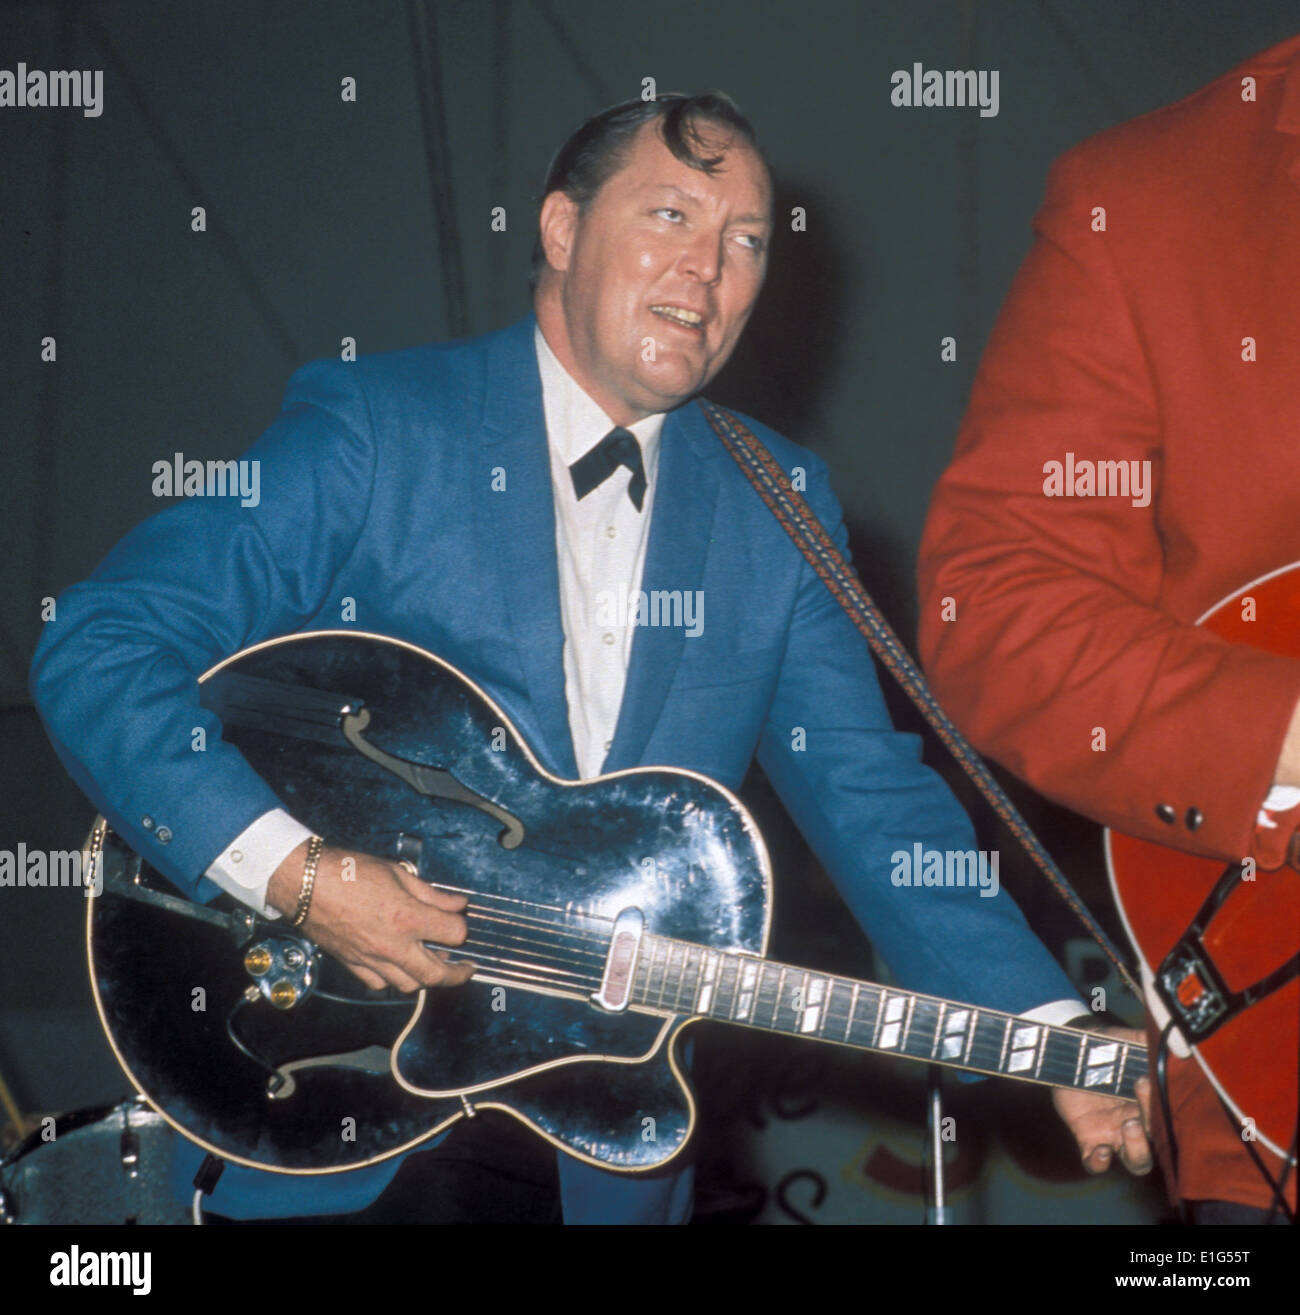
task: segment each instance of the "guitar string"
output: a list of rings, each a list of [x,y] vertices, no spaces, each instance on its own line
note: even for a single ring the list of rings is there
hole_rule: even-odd
[[[477,953],[474,961],[493,965],[505,976],[523,983],[562,989],[573,989],[578,986],[598,987],[599,980],[581,972],[564,971],[564,976],[547,975],[547,971],[521,972],[520,967],[527,969],[537,966],[489,951],[511,947],[483,941],[466,942],[466,946],[486,953]],[[1012,1077],[1021,1076],[1020,1071],[1003,1069],[1005,1043],[997,1036],[980,1037],[978,1031],[968,1050],[964,1049],[962,1057],[966,1064]],[[1076,1045],[1071,1034],[1069,1045],[1072,1054],[1044,1057],[1036,1073],[1025,1076],[1062,1079],[1057,1085],[1077,1086],[1072,1077],[1078,1066]],[[826,1012],[826,1023],[818,1031],[818,1038],[826,1039],[826,1030],[832,1022],[853,1044],[855,1031],[868,1026],[874,1028],[874,1020],[856,1020],[856,1013],[831,1006]],[[1146,1076],[1146,1056],[1144,1047],[1131,1045],[1124,1072],[1125,1090],[1130,1090],[1139,1077]],[[689,983],[684,969],[676,974],[676,989],[672,1003],[663,1005],[675,1012],[693,1012],[699,984],[692,989],[685,1005],[680,1000],[681,988]],[[1005,1016],[993,1011],[980,1011],[984,1020],[1005,1031]],[[885,1053],[897,1053],[922,1060],[925,1055],[878,1046],[873,1048]],[[774,1016],[778,1019],[783,1006],[774,993],[771,1002]],[[765,990],[759,989],[756,1007],[763,1008],[767,1003]],[[661,996],[673,982],[665,976]],[[644,989],[649,989],[651,972],[647,970]],[[923,1006],[935,1007],[934,1002],[920,1001]],[[773,1024],[768,1030],[788,1031]],[[1096,1087],[1105,1087],[1114,1083],[1097,1083]],[[734,1020],[757,1025],[750,1019]]]
[[[562,936],[575,941],[585,941],[596,947],[582,952],[603,964],[606,957],[608,941],[604,934],[581,931],[558,926],[552,921],[534,917],[514,918],[507,917],[490,908],[477,908],[471,901],[465,912],[477,912],[479,916],[496,922],[505,927],[515,926],[553,936]],[[438,883],[440,888],[473,896],[480,900],[494,900],[498,903],[558,913],[567,920],[574,918],[611,927],[613,920],[596,914],[577,913],[558,905],[548,904]],[[997,1011],[981,1010],[984,1017],[995,1017],[1005,1020],[1006,1016]],[[687,963],[685,957],[679,973],[678,995]],[[518,940],[520,945],[530,943],[526,936]],[[809,970],[798,970],[807,972],[814,977],[820,976]],[[842,979],[827,979],[843,985]],[[923,1003],[937,1004],[941,1002],[930,1002],[918,997]],[[1130,1058],[1134,1057],[1135,1052],[1131,1045]],[[689,951],[691,943],[682,943]]]
[[[593,987],[599,986],[600,978],[578,970],[571,970],[541,962],[534,956],[530,959],[520,959],[511,955],[521,953],[512,946],[496,944],[471,937],[457,949],[461,951],[468,949],[473,957],[475,951],[487,952],[482,957],[491,957],[494,962],[518,966],[540,974],[550,973],[552,982],[570,981],[578,985],[587,984]]]
[[[490,924],[495,928],[505,929],[519,927],[521,931],[545,938],[548,934],[548,929],[540,925],[526,924],[500,917],[491,911],[485,913],[471,905],[466,908],[465,913],[481,922]],[[596,962],[603,963],[606,957],[605,950],[576,945],[570,947],[573,953],[586,957]],[[516,938],[522,943],[527,943],[531,940],[530,936],[520,934]],[[545,944],[545,940],[530,943]],[[560,936],[568,936],[568,933],[560,932]],[[557,940],[556,945],[564,942]]]
[[[483,910],[480,916],[493,918],[504,927],[515,926],[553,936],[557,935],[581,942],[586,941],[599,948],[583,951],[591,959],[604,963],[608,944],[607,937],[599,934],[558,927],[553,923],[539,918],[513,918],[499,916],[495,910]],[[449,886],[443,888],[474,896],[478,899],[489,899],[503,904],[558,913],[566,919],[575,918],[608,926],[612,925],[613,920],[593,914],[575,913],[560,906],[525,900],[513,897]],[[1126,1079],[1131,1073],[1143,1077],[1146,1073],[1146,1049],[1131,1042],[1126,1067]],[[679,998],[684,984],[687,961],[685,957],[677,975],[678,979],[674,1000]],[[514,938],[514,944],[508,947],[520,949],[532,945],[544,945],[545,941],[533,941],[526,937]],[[986,1019],[996,1020],[997,1024],[1004,1024],[1006,1016],[995,1011],[981,1010],[981,1014]],[[847,1022],[849,1016],[830,1009],[827,1015],[828,1021],[833,1017],[838,1021]],[[990,1041],[989,1048],[1000,1053],[1001,1045],[1000,1041]],[[561,944],[556,944],[549,947],[556,950],[569,949]],[[933,1008],[939,1002],[919,1001]],[[701,982],[697,981],[694,994],[698,995]],[[467,913],[475,910],[475,906],[471,903],[467,908]],[[672,983],[665,980],[663,990]],[[1142,1071],[1137,1073],[1139,1065]],[[877,986],[876,991],[883,989]],[[481,942],[486,946],[489,942]]]
[[[569,907],[526,900],[493,892],[485,892],[472,888],[462,887],[438,881],[430,883],[437,888],[466,895],[492,899],[524,908],[537,909],[552,913],[559,913],[567,917],[574,916],[611,925],[613,920],[596,914],[574,913]]]
[[[484,910],[474,905],[468,905],[463,911],[463,916],[474,919],[482,925],[505,935],[510,935],[522,940],[538,938],[547,943],[562,947],[577,956],[584,957],[604,963],[611,936],[584,938],[570,933],[563,929],[551,929],[540,924],[526,923],[499,916],[495,910]]]
[[[478,905],[485,913],[490,912],[515,925],[528,926],[568,936],[575,940],[601,946],[607,943],[610,928],[615,924],[613,919],[572,911],[559,907],[518,900],[510,897],[439,884],[437,888],[468,896],[470,907],[475,907],[475,901],[495,901],[499,904],[535,908],[560,915],[566,925],[561,926],[552,918],[521,915],[513,908],[494,909],[489,905]],[[572,924],[575,920],[597,924],[598,929],[590,931]]]
[[[467,914],[476,913],[484,919],[490,919],[505,927],[516,927],[523,931],[539,932],[547,936],[563,938],[573,943],[573,951],[587,954],[603,963],[609,940],[609,930],[589,932],[583,929],[559,925],[555,921],[536,918],[512,916],[512,910],[495,908],[477,903],[472,899],[463,911]],[[478,892],[469,892],[478,900],[495,898]],[[563,910],[556,910],[567,920],[575,916]],[[610,927],[614,924],[611,919],[597,919]],[[467,893],[455,888],[443,888],[459,893]],[[587,919],[589,915],[575,915]]]
[[[682,987],[689,981],[688,954],[691,947],[688,943],[679,943],[683,950],[683,959],[675,974],[671,973],[666,959],[663,974],[665,980],[661,987],[661,995],[665,992],[675,976],[674,1008],[679,1005]],[[530,946],[545,945],[546,941],[528,937],[513,937],[494,928],[505,940],[490,941],[479,937],[474,943],[484,948],[494,948],[526,952]],[[1145,1049],[1129,1042],[1130,1046],[1127,1064],[1131,1070],[1136,1063],[1145,1063]],[[996,1026],[1005,1027],[1008,1016],[997,1011],[980,1010],[981,1017]],[[550,958],[552,962],[565,963],[563,953],[572,953],[571,948],[560,944],[553,944],[550,948],[558,952]],[[850,1015],[832,1005],[827,1011],[827,1018],[847,1022]],[[843,979],[827,978],[828,986],[832,990],[836,986],[847,990],[852,983]],[[935,1009],[944,1002],[918,997],[918,1003],[924,1008]],[[697,996],[703,983],[699,976],[699,964],[696,964],[696,981],[692,990],[692,997]],[[589,957],[604,963],[604,953],[587,952]],[[1068,1032],[1071,1038],[1069,1044],[1074,1046],[1073,1037],[1077,1034],[1074,1029],[1060,1029]],[[873,984],[870,988],[874,996],[884,988]],[[820,976],[810,970],[799,970],[806,972],[810,980]],[[990,1045],[996,1049],[1001,1046],[1001,1041],[990,1041]],[[1025,1026],[1046,1026],[1032,1023],[1026,1020]],[[581,975],[565,969],[569,976]],[[535,930],[530,924],[528,930]]]
[[[972,1043],[968,1057],[972,1060],[979,1060],[999,1071],[1002,1058],[1002,1040],[996,1037]],[[502,949],[528,953],[531,947],[544,943],[528,937],[512,938],[506,935],[504,944],[500,941],[475,940],[475,945],[484,949]],[[1146,1073],[1145,1052],[1131,1043],[1124,1074],[1126,1082],[1135,1080]],[[1073,1072],[1077,1067],[1077,1046],[1072,1037],[1067,1043],[1073,1053],[1055,1060],[1045,1057],[1039,1071],[1050,1068],[1052,1072]],[[553,978],[550,984],[558,987],[574,982],[591,986],[598,986],[598,980],[561,968],[564,978]],[[688,983],[686,956],[678,970],[672,1007],[679,1010],[682,987]],[[827,1012],[827,1024],[848,1025],[850,1014],[832,1006]],[[982,1017],[996,1027],[1005,1028],[1005,1016],[992,1011],[981,1011]],[[501,956],[480,955],[507,967],[517,962]],[[701,984],[698,976],[691,994],[691,1004],[697,998]],[[673,983],[665,970],[665,980],[661,989],[661,994]],[[936,1002],[920,1001],[931,1009],[937,1008]],[[557,944],[551,948],[561,952],[569,948]],[[565,963],[563,958],[551,957],[552,962]],[[594,956],[603,963],[604,953]]]
[[[565,956],[583,955],[593,963],[604,963],[608,942],[607,935],[572,927],[573,920],[610,927],[614,920],[550,904],[438,884],[442,888],[507,907],[501,909],[469,903],[465,913],[495,924],[493,929],[502,940],[493,941],[473,936],[460,949],[478,949],[475,961],[494,966],[505,976],[521,982],[563,990],[585,987],[598,988],[601,978],[582,971],[583,964]],[[978,1034],[964,1055],[967,1062],[1015,1077],[1002,1068],[1004,1046],[1000,1038],[979,1039]],[[1131,1044],[1123,1078],[1127,1087],[1146,1074],[1146,1049]],[[1045,1057],[1038,1070],[1072,1078],[1077,1068],[1077,1056]],[[687,980],[689,946],[677,971],[672,1010],[685,1013],[679,997]],[[831,1007],[819,1034],[823,1034],[833,1022],[852,1033],[858,1025],[848,1029],[850,1014]],[[537,957],[540,947],[552,950],[545,964],[512,958],[510,952]],[[553,920],[521,913],[525,909],[560,915],[569,926],[558,926]],[[1005,1018],[994,1011],[979,1011],[996,1026],[1005,1025]],[[698,977],[686,1009],[692,1010],[701,985]],[[660,998],[671,984],[666,960]],[[511,927],[533,935],[510,935]],[[935,1002],[919,1001],[933,1009]],[[520,972],[521,967],[540,971]]]
[[[661,997],[676,980],[676,988],[673,994],[672,1008],[679,1008],[682,988],[690,983],[689,950],[695,947],[679,942],[674,944],[670,942],[670,953],[680,947],[684,957],[675,972],[669,967],[669,960],[665,960],[660,991]],[[480,936],[472,939],[474,945],[486,949],[500,949],[526,952],[529,947],[546,943],[531,937],[512,937],[493,928],[503,940],[488,940]],[[979,1010],[982,1022],[1005,1031],[1005,1025],[1009,1016],[993,1010]],[[1131,1071],[1135,1065],[1145,1062],[1144,1049],[1131,1042],[1127,1064]],[[827,1018],[847,1024],[851,1014],[832,1003],[827,1010]],[[841,990],[848,990],[854,983],[845,979],[827,978],[828,998],[837,985]],[[697,998],[703,983],[698,962],[694,965],[696,978],[691,988],[692,1001]],[[917,996],[918,1003],[923,1010],[935,1010],[945,1002]],[[565,963],[564,953],[570,952],[570,947],[559,944],[550,947],[558,952],[550,958],[552,962]],[[1058,1036],[1060,1032],[1066,1032],[1069,1038],[1068,1044],[1073,1048],[1075,1044],[1074,1037],[1081,1034],[1072,1029],[1060,1029],[1049,1035]],[[868,987],[872,997],[877,997],[884,988],[874,984]],[[989,1039],[987,1045],[993,1049],[1000,1049],[1002,1043],[1000,1039]],[[759,993],[761,999],[768,994],[768,983],[762,983]],[[810,980],[817,979],[820,975],[808,970],[797,970],[805,972]],[[777,999],[773,994],[772,1001],[774,1008],[780,1008]],[[1026,1021],[1023,1026],[1047,1026]],[[603,963],[605,955],[594,956]],[[568,972],[570,976],[582,976],[576,972]],[[986,1043],[980,1042],[982,1050]],[[1113,1044],[1122,1044],[1115,1040]]]
[[[1123,1085],[1118,1092],[1106,1090],[1114,1087],[1114,1080],[1092,1084],[1076,1081],[1077,1053],[1044,1058],[1035,1071],[1004,1068],[1003,1044],[997,1036],[975,1040],[959,1057],[939,1057],[957,1066],[1028,1081],[1037,1081],[1056,1086],[1102,1091],[1132,1098],[1137,1079],[1146,1076],[1145,1048],[1132,1047],[1123,1073]],[[826,1021],[837,1024],[846,1037],[827,1036],[825,1027],[818,1030],[815,1039],[842,1040],[855,1047],[924,1061],[933,1057],[923,1052],[872,1045],[854,1033],[874,1029],[874,1020],[854,1020],[852,1028],[848,1027],[851,1015],[845,1011],[829,1010]],[[572,991],[578,983],[518,970],[517,961],[490,954],[475,956],[480,966],[494,965],[501,976],[524,987],[533,986]],[[664,1003],[664,1008],[679,1014],[694,1014],[693,999],[685,1005],[676,997],[672,1004]],[[765,1027],[751,1017],[747,1019],[731,1019],[760,1029],[798,1035],[797,1031],[772,1025]],[[1002,1020],[995,1014],[989,1014],[986,1020],[998,1027]],[[781,1008],[774,997],[772,1002],[778,1018]],[[590,978],[585,985],[597,985]],[[707,1018],[711,1016],[707,1011],[700,1016]]]

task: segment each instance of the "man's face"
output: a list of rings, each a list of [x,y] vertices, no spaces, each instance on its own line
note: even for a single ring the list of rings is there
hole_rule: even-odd
[[[664,143],[656,120],[639,129],[621,166],[583,210],[563,194],[551,193],[542,209],[542,230],[550,263],[562,271],[558,280],[559,326],[539,309],[543,329],[562,363],[617,424],[624,424],[680,405],[716,375],[733,351],[762,286],[770,231],[771,192],[767,170],[755,151],[722,126],[701,122],[698,152],[710,157],[726,151],[721,166],[711,175],[678,161]],[[563,345],[552,340],[555,327],[562,328]]]

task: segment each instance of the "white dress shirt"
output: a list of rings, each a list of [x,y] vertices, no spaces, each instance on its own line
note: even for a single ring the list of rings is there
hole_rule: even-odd
[[[569,468],[617,426],[560,365],[538,328],[535,335],[549,445],[555,515],[560,604],[564,636],[563,658],[569,723],[580,780],[598,775],[613,738],[623,695],[634,633],[628,617],[633,596],[641,587],[655,488],[663,413],[652,415],[627,427],[640,444],[648,487],[639,512],[628,493],[632,473],[622,466],[580,501],[575,493]]]

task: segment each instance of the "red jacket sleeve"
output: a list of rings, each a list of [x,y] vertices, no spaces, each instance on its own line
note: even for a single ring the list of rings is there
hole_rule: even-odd
[[[1013,285],[982,362],[952,461],[934,494],[920,555],[921,653],[938,696],[975,744],[1049,797],[1094,819],[1136,835],[1224,859],[1255,853],[1255,817],[1270,786],[1287,724],[1300,693],[1300,663],[1225,642],[1194,627],[1195,614],[1170,608],[1166,588],[1172,553],[1196,553],[1196,545],[1168,533],[1161,506],[1180,480],[1221,478],[1231,436],[1208,414],[1201,462],[1189,440],[1171,452],[1164,424],[1162,390],[1182,385],[1178,356],[1162,347],[1158,369],[1149,351],[1160,304],[1145,280],[1142,313],[1135,316],[1110,233],[1096,229],[1094,208],[1113,200],[1115,190],[1089,177],[1089,154],[1077,149],[1055,165],[1035,225],[1036,241]],[[1149,472],[1146,495],[1067,497],[1045,493],[1049,462],[1066,462],[1068,452],[1077,460],[1136,462],[1129,474]],[[1176,295],[1167,300],[1169,335],[1195,334],[1199,327],[1179,322]],[[1209,527],[1208,533],[1243,534],[1246,526]],[[1170,280],[1189,276],[1170,259]]]

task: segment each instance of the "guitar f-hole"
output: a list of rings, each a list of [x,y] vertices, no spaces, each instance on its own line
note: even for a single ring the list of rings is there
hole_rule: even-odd
[[[369,742],[362,733],[370,723],[370,711],[364,707],[341,717],[340,729],[348,743],[364,756],[398,777],[419,793],[426,796],[464,804],[484,812],[501,822],[505,829],[498,838],[502,848],[516,849],[524,838],[524,826],[517,817],[465,786],[447,769],[409,761],[388,753]]]

